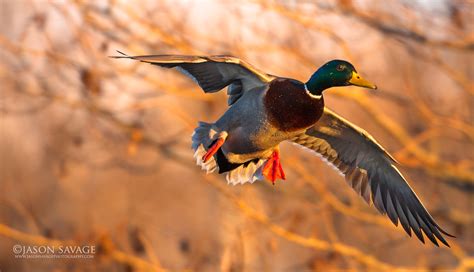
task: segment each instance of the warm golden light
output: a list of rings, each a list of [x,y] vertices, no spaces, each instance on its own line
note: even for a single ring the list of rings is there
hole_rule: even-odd
[[[474,271],[474,176],[473,3],[465,0],[389,0],[278,1],[166,0],[81,0],[65,1],[25,0],[0,0],[0,179],[0,271],[408,271]],[[324,141],[306,137],[299,138],[306,150],[288,142],[281,144],[279,153],[286,180],[230,186],[224,177],[215,173],[207,175],[195,162],[203,157],[193,157],[192,134],[200,121],[211,124],[228,109],[227,101],[240,99],[239,89],[249,87],[257,80],[269,80],[275,75],[305,81],[324,63],[333,59],[349,60],[371,83],[355,72],[349,82],[356,86],[384,90],[371,92],[345,86],[351,72],[343,73],[341,86],[322,94],[327,107],[371,134],[396,160],[385,160],[398,167],[435,220],[456,238],[447,238],[451,248],[433,246],[425,234],[425,246],[416,237],[422,230],[406,235],[401,221],[396,228],[389,219],[364,202],[374,198],[369,194],[357,195],[351,186],[367,193],[366,173],[345,164],[367,162],[374,153],[383,154],[378,148],[364,156],[353,155],[360,144],[351,140],[365,133],[358,129],[342,141],[348,153],[337,152],[332,139],[341,136],[346,123],[335,122],[316,132],[327,136]],[[240,58],[266,74],[239,81],[229,90],[205,94],[199,85],[178,71],[136,61],[109,58],[117,49],[131,55],[164,54],[195,55],[232,55]],[[16,258],[14,248],[65,246],[96,246],[98,253],[89,260]],[[387,204],[387,215],[407,209],[395,200],[407,190],[385,195],[383,188],[394,187],[388,183],[372,189],[382,192],[376,196]],[[316,147],[326,153],[326,160],[345,170],[350,179],[346,179],[313,154]],[[259,118],[235,119],[235,131],[245,134],[238,125],[244,122],[261,122]],[[200,75],[211,82],[231,79],[216,76],[203,70]],[[405,214],[409,221],[416,222],[422,214],[417,211]],[[385,178],[390,172],[378,171],[372,178]],[[418,226],[427,228],[431,220],[425,218]],[[230,58],[227,62],[236,66],[240,61]],[[212,69],[223,71],[229,67],[221,65]],[[259,105],[249,103],[248,112]],[[230,135],[225,141],[236,141]]]

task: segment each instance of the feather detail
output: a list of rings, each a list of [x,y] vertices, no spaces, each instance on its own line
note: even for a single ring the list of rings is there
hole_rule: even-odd
[[[345,177],[347,183],[368,203],[372,203],[381,214],[386,214],[395,226],[400,222],[404,230],[410,235],[412,230],[420,241],[424,242],[423,232],[433,244],[438,245],[438,240],[449,247],[442,234],[452,236],[441,228],[434,220],[395,165],[396,161],[368,133],[329,110],[325,108],[323,115],[316,125],[310,128],[300,135],[296,136],[291,140],[295,143],[315,151],[317,155],[324,158],[326,162],[337,168]]]

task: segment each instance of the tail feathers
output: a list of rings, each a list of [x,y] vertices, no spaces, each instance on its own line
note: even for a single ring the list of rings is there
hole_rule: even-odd
[[[201,144],[205,146],[206,148],[212,143],[213,139],[217,132],[213,129],[212,128],[212,124],[204,122],[199,122],[197,127],[194,132],[192,136],[192,149],[196,151]]]
[[[205,163],[202,158],[207,153],[207,148],[212,144],[213,138],[217,132],[212,128],[212,124],[204,122],[199,122],[197,127],[194,132],[192,136],[192,148],[195,152],[193,157],[196,159],[196,163],[204,170],[208,173],[212,173],[218,168],[216,160],[212,157]]]
[[[192,136],[192,147],[195,152],[194,155],[197,164],[208,173],[211,173],[219,169],[219,164],[215,156],[212,157],[205,163],[202,158],[206,153],[209,147],[215,139],[217,132],[213,127],[213,124],[203,122],[199,122],[198,126],[195,130]],[[238,165],[233,165],[225,159],[226,163],[220,166],[223,167],[221,172],[227,172],[226,177],[228,184],[234,184],[232,185],[243,184],[247,182],[252,183],[258,180],[263,180],[262,170],[265,159],[257,159]]]
[[[263,180],[264,178],[262,174],[262,170],[265,160],[259,160],[257,161],[252,161],[247,164],[243,164],[236,168],[228,172],[227,171],[226,179],[229,184],[235,185],[240,184],[244,184],[248,182],[251,183],[255,182],[257,180]]]
[[[194,157],[196,160],[196,164],[200,166],[202,170],[206,170],[206,173],[211,173],[215,171],[218,167],[216,162],[214,158],[210,158],[207,162],[204,162],[202,158],[206,153],[207,152],[203,145],[201,145],[203,144],[199,145],[195,151],[194,156]]]

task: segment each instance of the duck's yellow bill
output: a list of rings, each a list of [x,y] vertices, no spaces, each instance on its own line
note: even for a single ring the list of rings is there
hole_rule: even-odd
[[[374,84],[361,77],[360,75],[353,71],[351,79],[349,81],[352,85],[369,88],[373,89],[377,89],[377,86]]]

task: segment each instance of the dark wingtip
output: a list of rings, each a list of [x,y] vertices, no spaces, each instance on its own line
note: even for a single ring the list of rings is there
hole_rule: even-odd
[[[118,53],[122,55],[120,56],[108,56],[111,58],[131,58],[130,56],[118,50],[115,51]]]
[[[425,241],[422,231],[418,229],[419,230],[413,229],[416,236],[419,240],[420,241],[424,244],[425,244]]]
[[[454,238],[458,238],[457,237],[453,235],[448,233],[440,228],[439,227],[439,231],[446,235],[447,236]]]
[[[128,55],[118,50],[115,50],[120,54],[125,56],[129,56]]]
[[[431,234],[427,235],[429,234],[426,235],[433,244],[437,246],[435,247],[439,247],[439,243],[438,242],[432,233]]]
[[[448,242],[444,240],[445,241],[441,240],[440,240],[443,244],[449,248],[451,248],[451,247]]]
[[[441,234],[437,233],[435,233],[435,234],[439,241],[440,241],[445,245],[448,247],[450,247],[449,243],[446,240]],[[442,230],[438,228],[439,232],[440,231]],[[454,237],[452,236],[450,235],[450,237]]]
[[[457,237],[449,233],[444,230],[437,224],[435,224],[437,228],[439,231],[447,236],[454,238],[458,238]]]

